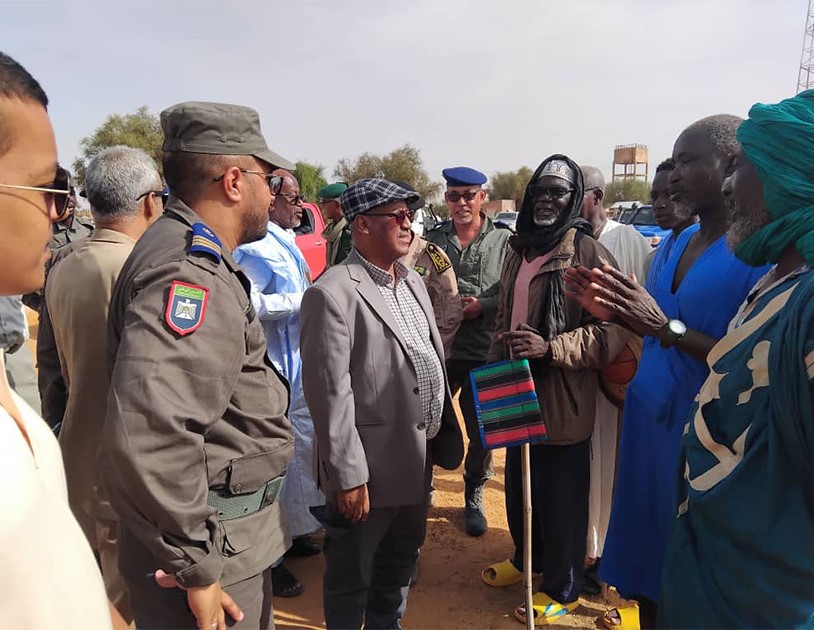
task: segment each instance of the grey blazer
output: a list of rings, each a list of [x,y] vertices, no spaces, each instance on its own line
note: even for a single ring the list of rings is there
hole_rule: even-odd
[[[436,437],[428,442],[420,404],[417,376],[405,350],[405,343],[397,324],[382,296],[354,250],[342,263],[327,270],[305,293],[301,307],[301,355],[303,363],[303,389],[315,428],[317,479],[329,501],[335,502],[335,492],[367,483],[372,508],[415,504],[423,500],[425,489],[425,463],[428,455],[434,464],[452,470],[459,466],[463,456],[462,434],[452,407],[448,380],[444,372],[446,394],[441,429]],[[427,291],[419,275],[411,269],[406,280],[427,317],[434,345],[443,365],[444,351]]]

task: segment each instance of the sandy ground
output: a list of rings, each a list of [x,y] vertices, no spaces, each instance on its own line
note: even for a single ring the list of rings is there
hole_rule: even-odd
[[[512,609],[523,602],[523,584],[500,589],[487,586],[480,579],[480,571],[493,562],[508,558],[513,548],[505,516],[503,487],[504,453],[503,449],[495,454],[495,476],[486,486],[485,503],[490,529],[482,538],[470,538],[463,530],[463,486],[462,471],[435,471],[435,507],[430,508],[427,539],[421,554],[419,581],[411,590],[403,626],[409,630],[428,629],[504,629],[520,630],[525,627],[512,616]],[[275,622],[279,628],[323,628],[321,579],[324,563],[321,555],[316,557],[287,559],[286,563],[305,585],[305,593],[297,598],[275,598]],[[604,627],[596,620],[607,608],[600,597],[580,600],[581,606],[558,625],[552,627],[576,627],[589,628]]]

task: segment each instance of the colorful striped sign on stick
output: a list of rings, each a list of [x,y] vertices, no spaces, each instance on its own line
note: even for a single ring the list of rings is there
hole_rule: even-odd
[[[546,431],[527,359],[488,364],[470,371],[481,437],[485,448],[490,449],[502,448],[521,444],[543,442],[546,438]]]

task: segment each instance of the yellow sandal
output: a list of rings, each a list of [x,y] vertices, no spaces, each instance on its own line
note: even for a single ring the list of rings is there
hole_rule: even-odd
[[[639,605],[634,603],[633,605],[613,608],[609,610],[603,615],[602,620],[603,625],[610,630],[640,630]],[[610,617],[615,612],[616,618]]]
[[[503,587],[512,585],[522,583],[524,578],[523,573],[514,566],[510,560],[506,560],[491,565],[482,571],[481,576],[484,583],[493,587]]]
[[[567,604],[562,604],[554,600],[545,593],[539,592],[533,595],[532,602],[535,626],[542,626],[557,622],[560,618],[577,609],[579,605],[578,600]],[[514,609],[514,615],[517,620],[524,624],[526,623],[526,613],[525,604]]]

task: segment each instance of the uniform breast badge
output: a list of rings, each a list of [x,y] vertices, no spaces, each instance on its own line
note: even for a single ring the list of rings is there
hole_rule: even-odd
[[[208,288],[173,280],[169,293],[167,306],[165,312],[165,321],[172,330],[183,336],[187,335],[198,329],[204,320],[208,297]]]

